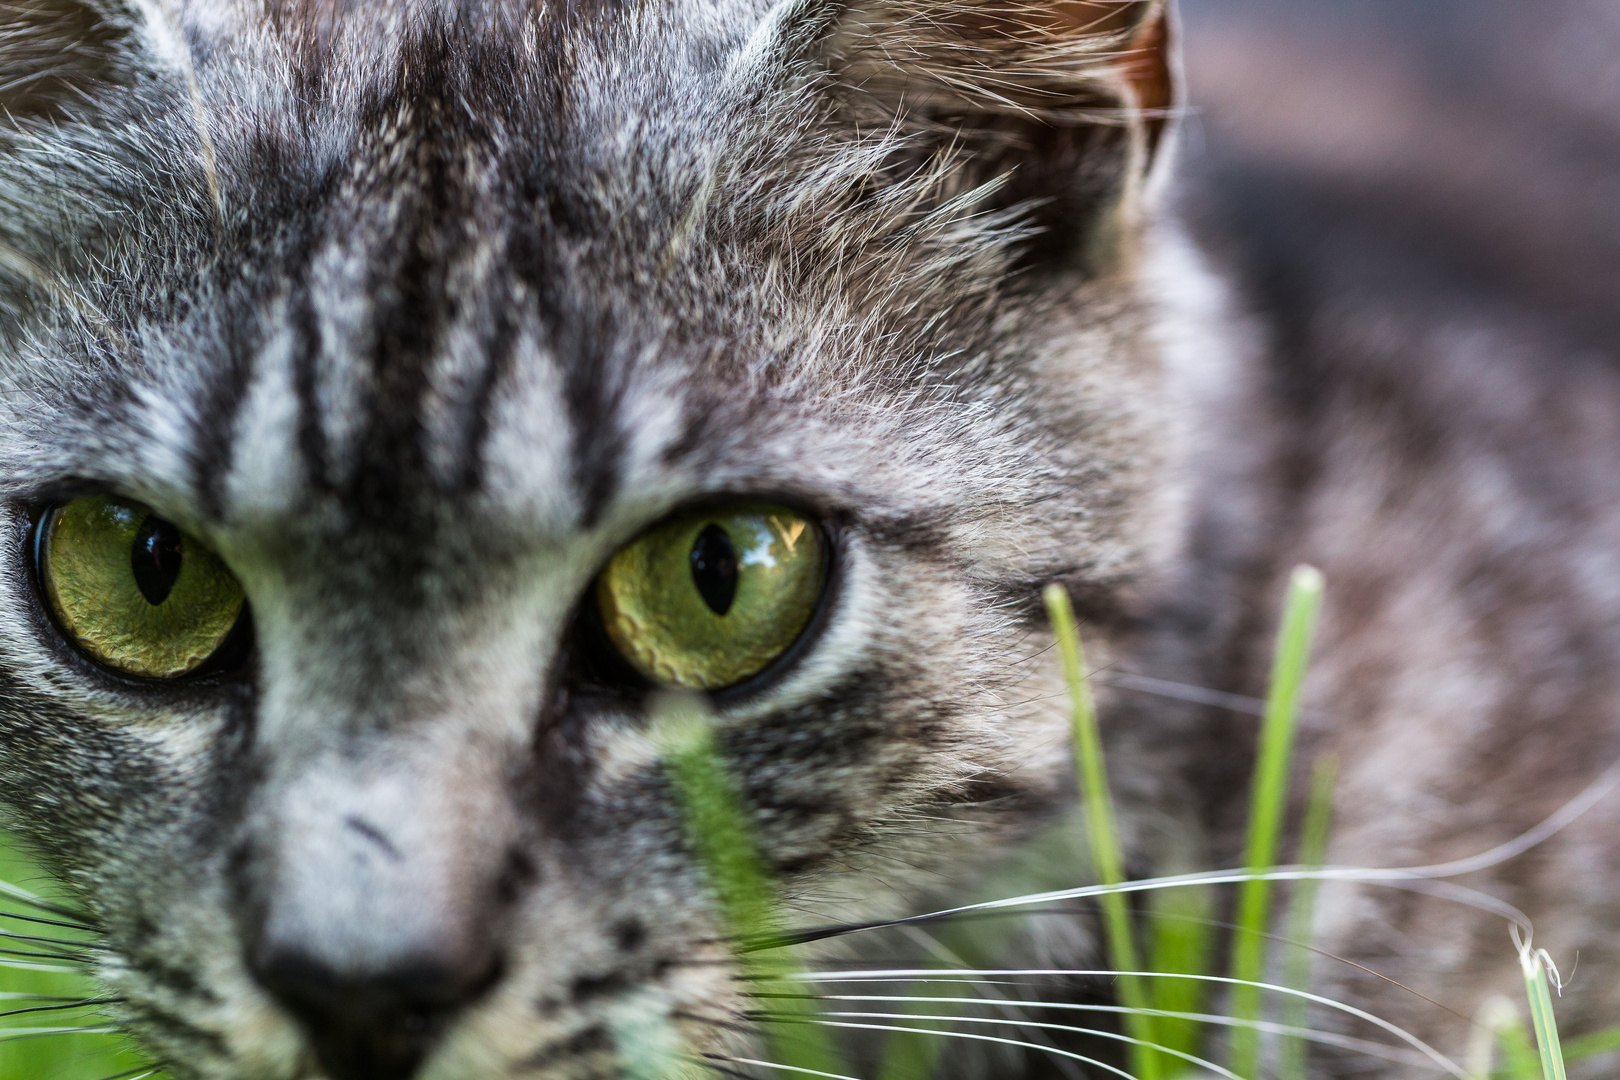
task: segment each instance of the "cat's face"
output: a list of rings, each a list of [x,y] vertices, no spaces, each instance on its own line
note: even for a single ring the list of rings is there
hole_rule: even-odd
[[[0,786],[18,824],[69,877],[108,932],[106,971],[131,1025],[180,1077],[481,1079],[615,1075],[614,1027],[625,1017],[672,1017],[694,1053],[734,1044],[740,991],[662,769],[653,717],[661,686],[698,691],[750,801],[760,842],[806,924],[844,917],[994,834],[995,806],[1038,804],[1061,775],[1063,715],[1033,619],[1042,583],[1072,580],[1103,609],[1141,567],[1161,510],[1150,492],[1163,448],[1148,314],[1130,269],[1135,185],[1150,131],[1095,125],[1086,110],[1149,92],[1104,62],[1150,13],[1125,4],[1093,27],[1088,4],[1018,34],[982,11],[952,27],[1038,86],[1037,112],[997,113],[989,101],[869,59],[906,24],[899,10],[739,4],[725,9],[378,13],[312,29],[219,12],[74,8],[50,33],[113,18],[103,65],[0,135],[6,225],[0,457],[6,512],[0,599]]]

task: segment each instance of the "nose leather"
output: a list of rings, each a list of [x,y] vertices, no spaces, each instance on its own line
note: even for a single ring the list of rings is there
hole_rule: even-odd
[[[480,995],[497,980],[499,965],[491,949],[457,955],[422,955],[401,958],[387,969],[366,973],[342,972],[294,945],[282,943],[263,948],[253,966],[258,980],[305,1026],[322,1067],[333,1080],[410,1080],[453,1015]]]

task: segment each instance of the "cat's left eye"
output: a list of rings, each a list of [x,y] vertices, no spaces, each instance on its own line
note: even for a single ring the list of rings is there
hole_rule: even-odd
[[[828,546],[820,525],[790,508],[769,504],[737,504],[684,514],[657,526],[619,551],[606,566],[597,583],[596,598],[603,627],[616,650],[643,676],[656,683],[698,690],[717,690],[736,685],[764,671],[782,657],[807,628],[823,590]]]
[[[65,635],[93,659],[123,674],[150,679],[172,679],[197,672],[223,649],[244,617],[245,594],[235,578],[214,553],[170,522],[138,506],[106,497],[77,498],[51,511],[41,522],[37,548],[39,576],[52,612]]]

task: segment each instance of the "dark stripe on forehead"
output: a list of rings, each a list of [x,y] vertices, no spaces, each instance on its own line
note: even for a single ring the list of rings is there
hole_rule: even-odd
[[[378,101],[369,112],[367,128],[376,133],[379,170],[365,219],[393,233],[376,237],[371,280],[373,351],[364,361],[370,366],[370,392],[350,496],[353,510],[370,524],[418,524],[435,492],[428,468],[423,410],[435,358],[442,349],[445,327],[455,319],[458,300],[447,292],[448,271],[466,243],[463,223],[473,219],[476,196],[459,181],[460,165],[477,150],[478,134],[455,120],[457,71],[452,43],[431,34],[403,50],[398,88],[390,99]]]
[[[200,512],[209,520],[219,522],[226,514],[226,484],[235,462],[235,443],[240,414],[253,381],[255,356],[262,346],[262,334],[257,320],[234,318],[225,321],[219,345],[219,362],[214,367],[198,411],[192,450],[193,487]]]
[[[593,327],[594,333],[575,334],[570,354],[564,362],[564,400],[571,426],[573,479],[582,504],[582,524],[586,529],[595,526],[621,486],[626,439],[618,414],[623,395],[625,371],[617,365],[602,338],[603,327]]]

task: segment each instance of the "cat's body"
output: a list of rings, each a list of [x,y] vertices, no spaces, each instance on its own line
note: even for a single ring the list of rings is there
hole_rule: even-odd
[[[1427,865],[1475,855],[1528,831],[1613,768],[1620,755],[1613,657],[1620,655],[1615,460],[1620,450],[1620,369],[1615,348],[1620,239],[1613,213],[1620,133],[1596,102],[1613,100],[1618,21],[1606,4],[1565,3],[1527,10],[1508,5],[1253,5],[1258,11],[1195,9],[1190,79],[1203,116],[1184,204],[1235,296],[1239,321],[1229,339],[1259,349],[1245,409],[1228,415],[1222,461],[1248,468],[1243,480],[1208,483],[1197,557],[1183,594],[1233,573],[1230,631],[1175,632],[1208,643],[1188,681],[1258,694],[1270,665],[1270,615],[1293,563],[1318,565],[1331,584],[1310,687],[1310,751],[1334,750],[1344,765],[1332,862],[1368,866]],[[1604,1027],[1620,1015],[1614,879],[1620,805],[1611,794],[1557,837],[1486,872],[1456,879],[1522,907],[1566,971],[1580,965],[1560,1008],[1571,1027]],[[1340,892],[1326,913],[1321,944],[1471,1017],[1490,994],[1515,995],[1517,971],[1499,919],[1442,901],[1365,888]],[[1458,1020],[1364,971],[1328,964],[1330,993],[1351,992],[1444,1041]]]
[[[741,996],[647,728],[652,695],[594,652],[592,583],[612,553],[681,507],[768,498],[819,522],[831,545],[826,594],[799,645],[713,705],[769,857],[804,925],[907,911],[1061,809],[1069,796],[1066,709],[1036,597],[1047,581],[1065,581],[1089,622],[1093,657],[1149,676],[1256,692],[1282,576],[1297,558],[1321,564],[1331,591],[1312,695],[1312,750],[1333,741],[1345,759],[1337,860],[1391,866],[1472,854],[1531,825],[1609,761],[1606,645],[1615,628],[1603,536],[1608,373],[1571,365],[1567,384],[1465,343],[1417,372],[1400,335],[1363,344],[1206,265],[1163,208],[1171,38],[1155,5],[832,4],[83,6],[51,0],[3,16],[0,223],[0,469],[9,509],[0,645],[0,796],[106,929],[119,1014],[184,1080],[486,1080],[614,1076],[619,1017],[669,1015],[698,1052],[737,1052]],[[255,643],[230,669],[171,684],[117,678],[62,639],[31,544],[57,505],[101,494],[139,503],[214,548],[246,589]],[[1228,717],[1115,690],[1105,701],[1111,763],[1139,871],[1229,858],[1253,729]],[[1330,893],[1325,943],[1466,1012],[1516,979],[1503,925],[1450,907],[1362,908]],[[1616,810],[1602,807],[1548,846],[1514,899],[1593,972],[1614,919],[1602,853]],[[1373,982],[1347,987],[1326,967],[1329,984],[1456,1051],[1463,1027]],[[1563,493],[1568,516],[1539,523],[1567,551],[1500,557],[1526,507]],[[1585,462],[1579,482],[1486,483],[1540,456]],[[1589,1019],[1620,1015],[1611,982],[1591,974]],[[981,1058],[957,1070],[1011,1077],[1022,1064]],[[1424,297],[1412,318],[1435,334],[1450,325]],[[1523,774],[1483,777],[1480,763],[1520,756]],[[1498,412],[1531,397],[1543,420]],[[1067,963],[1098,959],[1072,934]]]

